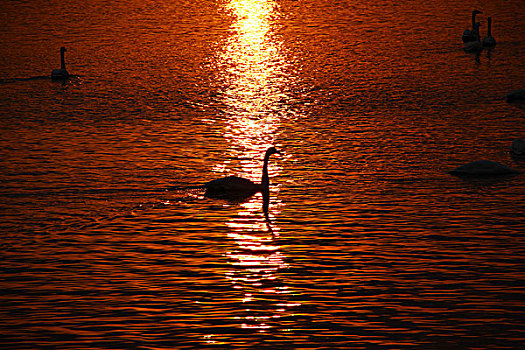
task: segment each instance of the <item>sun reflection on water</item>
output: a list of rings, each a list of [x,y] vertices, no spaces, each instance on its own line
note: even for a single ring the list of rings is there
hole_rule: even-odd
[[[282,253],[278,240],[278,228],[273,229],[270,222],[261,217],[259,204],[260,196],[256,196],[253,200],[242,204],[238,217],[227,222],[230,229],[229,238],[236,243],[236,247],[226,253],[232,269],[227,272],[226,276],[230,281],[234,290],[238,290],[241,294],[239,302],[244,310],[243,314],[234,318],[240,322],[241,328],[258,330],[264,332],[273,327],[272,321],[280,318],[288,313],[288,309],[296,305],[289,304],[285,299],[291,292],[289,288],[280,281],[279,272],[289,268],[286,258]]]
[[[223,116],[224,130],[223,135],[230,145],[226,155],[242,159],[238,175],[259,181],[263,154],[268,147],[275,145],[282,114],[282,101],[286,100],[285,88],[290,82],[291,77],[283,71],[287,65],[286,59],[282,53],[282,44],[274,33],[276,25],[276,21],[279,17],[277,3],[267,0],[232,0],[225,3],[225,8],[233,20],[230,30],[232,34],[218,51],[216,60],[220,83],[220,92],[218,96],[221,105],[225,106]],[[225,166],[218,164],[214,171],[224,171]]]
[[[259,183],[261,178],[264,152],[271,146],[278,146],[277,138],[283,115],[283,103],[286,99],[286,88],[293,78],[284,70],[287,65],[286,58],[282,52],[282,44],[275,32],[279,18],[278,5],[272,0],[226,0],[223,4],[225,10],[231,17],[233,21],[230,28],[230,35],[218,50],[215,59],[219,84],[218,103],[224,107],[214,122],[215,125],[222,125],[221,133],[229,146],[225,148],[223,161],[214,165],[213,171],[226,175],[233,174],[246,178]],[[276,162],[270,161],[268,170],[271,178],[279,174],[281,169]],[[279,192],[278,186],[272,186],[272,199]]]
[[[218,102],[223,107],[221,117],[216,123],[223,126],[222,134],[229,146],[225,151],[223,162],[216,164],[214,171],[227,174],[235,174],[259,182],[262,174],[263,154],[269,146],[278,146],[277,138],[285,107],[287,86],[291,84],[292,78],[285,70],[288,65],[282,49],[282,45],[275,33],[279,16],[277,3],[267,0],[231,0],[225,3],[225,8],[233,20],[230,30],[231,35],[217,53],[216,59],[219,85]],[[277,325],[276,320],[290,315],[297,304],[288,300],[293,293],[281,280],[280,271],[290,268],[279,244],[279,227],[268,220],[278,215],[282,204],[278,198],[279,186],[272,184],[270,192],[271,204],[268,219],[262,213],[262,194],[257,194],[244,203],[238,204],[238,213],[225,223],[230,229],[228,235],[235,247],[224,253],[232,267],[225,275],[230,281],[233,289],[239,293],[239,313],[233,317],[241,328],[265,332]],[[271,159],[268,170],[271,179],[280,173],[279,162]]]

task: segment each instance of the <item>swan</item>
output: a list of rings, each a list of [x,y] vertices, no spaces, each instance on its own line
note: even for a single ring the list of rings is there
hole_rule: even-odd
[[[487,160],[477,160],[469,163],[447,172],[452,175],[463,176],[496,176],[516,174],[522,173],[520,171],[513,169],[496,162]]]
[[[487,26],[488,24],[487,33],[487,37],[484,38],[482,42],[483,46],[484,47],[491,48],[496,46],[496,42],[494,38],[491,34],[491,24],[492,22],[491,17],[488,17],[487,20],[488,21]]]
[[[482,51],[483,47],[482,43],[480,42],[479,35],[476,35],[476,39],[473,41],[465,42],[464,47],[464,51],[469,53],[473,53]],[[479,33],[479,28],[481,24],[477,21],[474,26],[476,32]]]
[[[475,19],[477,14],[482,14],[482,12],[477,10],[473,10],[472,13],[472,30],[466,29],[463,34],[462,37],[462,41],[465,43],[472,41],[478,40],[479,36],[479,32],[476,28],[476,21]]]
[[[235,199],[248,198],[258,192],[263,192],[263,197],[268,198],[269,194],[268,162],[271,155],[276,154],[282,154],[274,147],[269,147],[265,154],[263,166],[261,183],[259,184],[253,182],[247,179],[235,176],[230,176],[214,180],[207,182],[204,186],[206,189],[205,196],[211,198]]]
[[[513,141],[511,145],[510,152],[513,155],[520,156],[524,156],[525,154],[525,140],[518,138]]]
[[[65,47],[61,47],[60,51],[61,55],[61,67],[62,68],[53,70],[51,74],[51,78],[57,80],[66,79],[70,76],[65,66],[65,55],[66,49]]]
[[[521,102],[525,101],[525,89],[520,89],[509,92],[505,95],[506,101],[510,103],[513,102]]]

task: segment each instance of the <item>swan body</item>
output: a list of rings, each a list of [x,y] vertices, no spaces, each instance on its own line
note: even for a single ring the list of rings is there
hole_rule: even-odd
[[[476,53],[482,51],[483,47],[481,43],[478,41],[471,41],[473,42],[468,42],[464,44],[464,51],[468,53]]]
[[[66,49],[65,47],[61,47],[60,51],[61,55],[61,67],[62,68],[53,70],[51,74],[51,78],[55,80],[63,80],[69,78],[69,74],[66,68],[65,63],[65,55]]]
[[[479,32],[476,28],[476,15],[478,14],[482,14],[482,12],[477,10],[473,10],[471,19],[472,21],[472,30],[466,29],[464,32],[462,36],[462,41],[465,43],[478,40],[479,36]]]
[[[256,193],[261,192],[266,196],[269,192],[269,186],[268,165],[269,157],[274,154],[281,154],[275,147],[270,147],[266,152],[264,157],[262,178],[260,184],[255,183],[250,180],[236,176],[230,176],[214,180],[207,182],[204,186],[206,189],[205,196],[211,198],[237,199],[250,197]]]
[[[474,37],[477,38],[473,41],[465,42],[464,47],[464,51],[469,53],[473,53],[482,51],[483,47],[483,46],[479,39],[479,34]],[[474,26],[477,32],[479,33],[479,28],[481,24],[478,21]]]
[[[525,154],[525,140],[518,138],[513,141],[510,148],[510,153],[513,155],[520,156],[524,156]]]
[[[463,34],[462,37],[462,41],[465,43],[472,41],[475,41],[475,37],[473,31],[468,29],[466,29]]]
[[[505,96],[507,102],[521,102],[525,101],[525,89],[520,89],[507,93]]]
[[[496,46],[496,42],[494,38],[491,34],[491,24],[492,22],[491,17],[488,17],[487,22],[488,20],[487,26],[488,24],[487,33],[487,37],[484,38],[482,42],[483,46],[483,47],[492,48]]]
[[[464,165],[460,166],[455,169],[448,172],[450,174],[460,176],[498,176],[515,174],[519,174],[520,171],[513,169],[496,162],[487,160],[480,160],[478,161],[474,161]]]
[[[206,190],[206,196],[211,197],[226,197],[231,196],[248,197],[262,190],[262,186],[247,179],[232,175],[230,176],[214,180],[211,181],[205,184]]]

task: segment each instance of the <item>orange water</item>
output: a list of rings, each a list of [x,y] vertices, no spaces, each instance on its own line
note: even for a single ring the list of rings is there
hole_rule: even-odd
[[[102,2],[91,1],[6,1],[0,4],[0,152],[0,347],[8,349],[54,348],[59,349],[333,349],[337,348],[476,349],[519,348],[525,341],[523,322],[525,176],[475,180],[454,178],[445,172],[474,159],[490,159],[525,171],[525,160],[510,158],[508,151],[512,139],[525,136],[524,106],[507,104],[501,97],[510,90],[525,87],[525,37],[521,31],[525,18],[520,1],[436,2],[260,0]],[[260,194],[241,204],[207,199],[195,186],[231,173],[259,181],[264,150],[274,144],[283,154],[270,159],[271,192],[270,223],[261,212]],[[473,5],[485,13],[479,16],[484,34],[487,15],[492,17],[497,47],[476,56],[462,51],[461,34],[469,25]],[[46,78],[59,65],[59,47],[67,46],[66,60],[71,79],[63,84]]]

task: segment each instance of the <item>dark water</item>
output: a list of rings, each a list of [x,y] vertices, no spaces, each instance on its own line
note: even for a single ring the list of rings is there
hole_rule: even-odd
[[[524,341],[525,176],[472,180],[453,177],[445,172],[474,159],[490,159],[525,171],[525,160],[510,158],[508,151],[512,139],[525,136],[524,106],[507,104],[502,98],[508,91],[525,87],[525,45],[523,4],[519,1],[370,2],[285,0],[157,1],[34,1],[2,1],[0,36],[0,347],[7,349],[346,349],[520,349]],[[273,144],[284,153],[270,159],[271,192],[270,223],[262,215],[260,194],[241,204],[208,199],[194,186],[230,173],[259,180],[264,150]],[[478,17],[486,33],[486,16],[492,16],[497,48],[474,55],[463,52],[460,34],[469,26],[473,7],[485,12]],[[46,78],[59,66],[59,46],[67,46],[66,65],[72,77],[65,83]]]

